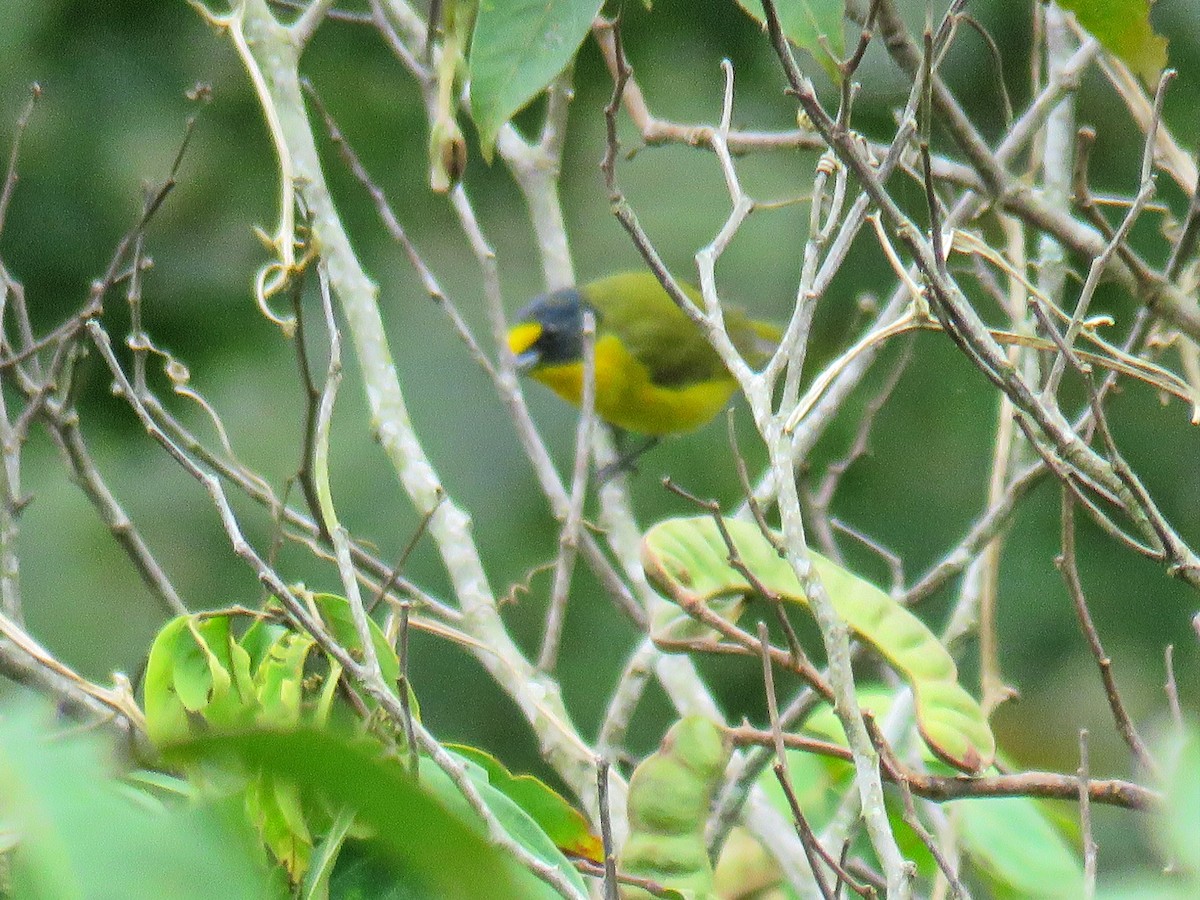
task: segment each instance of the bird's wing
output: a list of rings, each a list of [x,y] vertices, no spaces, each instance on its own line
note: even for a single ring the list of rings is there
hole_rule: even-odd
[[[675,303],[650,272],[615,275],[589,284],[583,293],[599,314],[598,329],[619,336],[633,357],[646,366],[654,383],[665,386],[697,383],[727,377],[725,367],[700,330]],[[732,341],[751,365],[761,365],[779,341],[779,331],[773,326],[751,320],[736,306],[725,309],[725,323]],[[686,284],[682,286],[697,306],[703,305],[698,290]]]
[[[601,333],[611,333],[620,338],[632,356],[647,368],[652,382],[662,386],[676,386],[717,379],[725,374],[724,366],[699,329],[678,307],[651,273],[628,273],[612,276],[589,284],[584,291],[585,297],[596,309],[599,315],[598,328]],[[695,302],[700,303],[700,296],[685,286]]]

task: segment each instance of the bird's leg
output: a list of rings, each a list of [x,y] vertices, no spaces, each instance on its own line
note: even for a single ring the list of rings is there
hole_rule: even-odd
[[[630,433],[621,428],[613,428],[614,440],[617,451],[617,459],[601,468],[597,473],[596,478],[597,487],[601,487],[612,478],[622,473],[636,474],[637,470],[635,464],[640,457],[659,443],[661,437],[655,436],[650,436],[644,441],[628,449],[626,445]]]

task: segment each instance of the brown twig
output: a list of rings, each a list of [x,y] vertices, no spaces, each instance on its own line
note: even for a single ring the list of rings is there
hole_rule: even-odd
[[[618,882],[608,794],[608,785],[610,762],[602,757],[597,764],[597,782],[598,804],[603,852],[604,896],[605,900],[618,900]]]
[[[824,848],[804,815],[790,778],[774,682],[768,631],[766,625],[760,622],[758,632],[761,654],[765,693],[776,761],[773,766],[774,773],[788,802],[796,830],[803,846],[810,870],[823,897],[830,900],[837,895],[831,891],[818,861],[823,860],[836,874],[839,880],[843,880],[857,893],[865,897],[874,896],[874,890],[858,884],[835,859]]]
[[[367,607],[367,612],[371,613],[397,583],[410,556],[426,533],[433,516],[441,505],[445,496],[444,492],[439,488],[437,492],[437,498],[430,508],[422,516],[414,532],[385,578],[374,592],[374,597]]]
[[[35,108],[42,95],[42,89],[39,83],[35,82],[30,85],[30,96],[15,123],[14,134],[3,184],[0,188],[0,232],[2,234],[8,208],[18,180],[18,166],[22,139],[30,121]]]
[[[1108,701],[1117,729],[1136,760],[1145,771],[1152,773],[1157,771],[1157,766],[1127,712],[1112,671],[1112,661],[1105,653],[1089,609],[1078,571],[1076,557],[1073,495],[1065,489],[1062,493],[1061,516],[1061,554],[1054,560],[1061,573],[1081,628],[1098,667]]]
[[[619,884],[641,889],[654,897],[669,898],[673,900],[679,896],[679,892],[663,885],[649,878],[628,875],[618,871],[615,876],[615,881]],[[602,878],[606,878],[606,870],[604,866],[583,858],[576,858],[571,861],[577,870],[584,874]]]
[[[726,414],[727,434],[737,475],[744,499],[760,531],[775,549],[777,554],[783,557],[786,551],[778,534],[767,523],[761,505],[754,496],[745,459],[740,450],[736,432],[734,411],[731,407]]]
[[[959,877],[958,873],[932,835],[920,820],[917,814],[910,785],[905,778],[898,778],[896,783],[900,790],[904,808],[903,819],[930,853],[951,888],[955,897],[962,898],[970,896]],[[899,759],[884,737],[872,713],[864,710],[864,719],[873,742],[886,766],[894,771],[901,771]]]
[[[980,776],[941,776],[916,772],[900,763],[898,769],[884,767],[882,771],[886,780],[894,782],[903,777],[916,795],[939,803],[958,799],[1023,796],[1046,799],[1078,800],[1079,783],[1075,775],[1033,771],[1011,774]],[[1090,802],[1147,812],[1158,808],[1162,801],[1161,794],[1132,782],[1115,779],[1090,779],[1087,786]],[[787,747],[800,749],[849,762],[851,753],[845,747],[784,733],[784,742]],[[743,725],[726,730],[735,746],[754,746],[774,747],[774,736],[769,732]],[[777,665],[782,654],[772,654]]]
[[[833,535],[829,512],[842,477],[848,469],[869,452],[870,435],[879,414],[893,394],[912,357],[913,344],[911,340],[905,344],[902,354],[885,378],[882,386],[867,403],[861,416],[849,448],[841,458],[830,463],[827,467],[819,485],[813,490],[808,492],[808,505],[815,518],[809,523],[816,533],[823,546],[837,548]]]
[[[779,595],[761,581],[745,563],[728,530],[718,502],[714,500],[703,500],[680,486],[667,475],[662,481],[664,488],[705,510],[712,518],[726,548],[728,564],[746,579],[751,589],[771,606],[788,643],[790,653],[795,666],[811,668]]]
[[[1174,281],[1190,258],[1196,247],[1197,241],[1200,237],[1200,177],[1193,187],[1184,223],[1164,270],[1165,277],[1169,280]]]

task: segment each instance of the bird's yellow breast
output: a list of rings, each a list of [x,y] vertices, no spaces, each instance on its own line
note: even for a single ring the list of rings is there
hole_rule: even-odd
[[[733,378],[728,376],[677,386],[656,385],[650,379],[648,369],[629,353],[617,337],[610,334],[598,338],[595,348],[596,412],[600,418],[621,428],[649,435],[662,435],[692,431],[714,418],[728,402],[735,387]],[[581,361],[559,365],[540,365],[529,374],[576,407],[582,403],[584,367]]]

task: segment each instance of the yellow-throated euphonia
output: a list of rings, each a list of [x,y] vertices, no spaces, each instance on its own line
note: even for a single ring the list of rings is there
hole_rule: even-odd
[[[596,322],[595,355],[595,406],[598,417],[619,428],[656,437],[695,430],[715,417],[727,404],[737,384],[698,327],[683,313],[651,272],[616,274],[576,288],[567,288],[541,295],[519,311],[506,339],[520,369],[577,407],[581,402],[584,372],[582,328],[584,308],[593,310]],[[725,308],[723,317],[731,340],[751,365],[764,364],[781,336],[776,326],[749,319],[741,309]],[[682,288],[698,306],[702,306],[700,293],[686,284]]]

